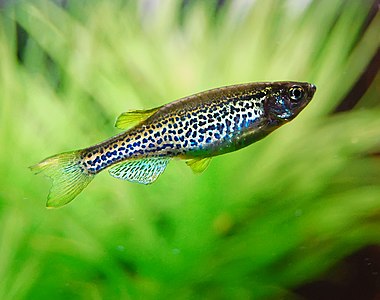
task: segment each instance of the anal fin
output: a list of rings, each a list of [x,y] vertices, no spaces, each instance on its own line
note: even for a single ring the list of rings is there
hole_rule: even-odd
[[[191,168],[194,173],[201,173],[207,168],[210,163],[211,159],[211,157],[207,157],[205,158],[197,158],[186,161],[186,164]]]
[[[156,108],[155,108],[147,110],[133,110],[122,113],[117,119],[115,125],[117,128],[125,130],[129,129],[133,127],[152,116],[155,112],[159,110],[160,107]]]
[[[164,171],[166,167],[170,160],[170,158],[164,157],[151,157],[137,160],[133,160],[117,164],[109,169],[110,176],[124,180],[127,180],[131,182],[135,182],[143,184],[149,184],[154,182]]]

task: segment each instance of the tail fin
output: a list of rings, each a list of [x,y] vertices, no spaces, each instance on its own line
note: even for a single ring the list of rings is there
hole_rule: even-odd
[[[93,179],[94,175],[90,174],[84,170],[80,163],[81,163],[80,151],[73,151],[52,156],[29,168],[37,174],[41,172],[45,175],[53,179],[53,183],[50,190],[46,206],[50,208],[54,208],[62,206],[68,203],[74,199],[90,182]]]

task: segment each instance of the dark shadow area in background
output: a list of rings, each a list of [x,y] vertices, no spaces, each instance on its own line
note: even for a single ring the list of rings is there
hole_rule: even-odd
[[[335,109],[333,113],[337,113],[347,111],[353,109],[358,103],[373,82],[380,69],[380,49],[379,47],[376,53],[360,77],[346,96]]]
[[[360,77],[346,96],[336,108],[333,113],[336,113],[346,111],[353,109],[366,92],[373,82],[380,69],[380,46],[377,51],[364,71]],[[365,22],[359,38],[360,39],[375,17],[379,13],[380,7],[380,0],[374,0],[369,13]]]
[[[318,300],[322,299],[327,300],[367,300],[375,300],[380,299],[380,247],[376,245],[366,247],[360,250],[346,258],[337,265],[322,276],[314,281],[303,285],[295,289],[294,293],[302,299],[314,300]]]

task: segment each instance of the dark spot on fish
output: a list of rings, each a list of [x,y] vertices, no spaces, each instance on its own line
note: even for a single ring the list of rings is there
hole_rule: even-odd
[[[266,93],[262,91],[258,93],[255,95],[255,97],[260,99],[265,97],[266,95]]]
[[[164,144],[163,143],[163,148],[173,148],[173,145],[168,143]]]

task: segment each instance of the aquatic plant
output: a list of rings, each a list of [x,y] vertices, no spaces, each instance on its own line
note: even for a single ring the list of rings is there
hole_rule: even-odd
[[[293,288],[322,274],[345,256],[364,246],[380,243],[380,160],[371,154],[379,151],[380,108],[379,103],[379,77],[354,109],[337,114],[332,113],[358,79],[380,46],[378,13],[368,25],[369,4],[364,1],[320,0],[301,7],[300,2],[268,0],[251,2],[229,2],[214,11],[209,3],[198,2],[185,6],[173,1],[162,1],[159,6],[143,6],[154,1],[68,1],[65,8],[48,1],[25,1],[5,7],[0,15],[0,175],[0,299],[68,298],[198,298],[272,298],[291,294]],[[122,111],[155,107],[183,96],[214,87],[244,82],[290,80],[314,82],[318,89],[313,101],[296,120],[255,145],[235,153],[215,158],[207,171],[196,177],[186,165],[175,161],[154,185],[142,186],[116,180],[104,173],[71,205],[59,210],[45,210],[45,199],[50,180],[33,176],[27,167],[49,154],[85,147],[118,132],[113,126],[115,119]]]

